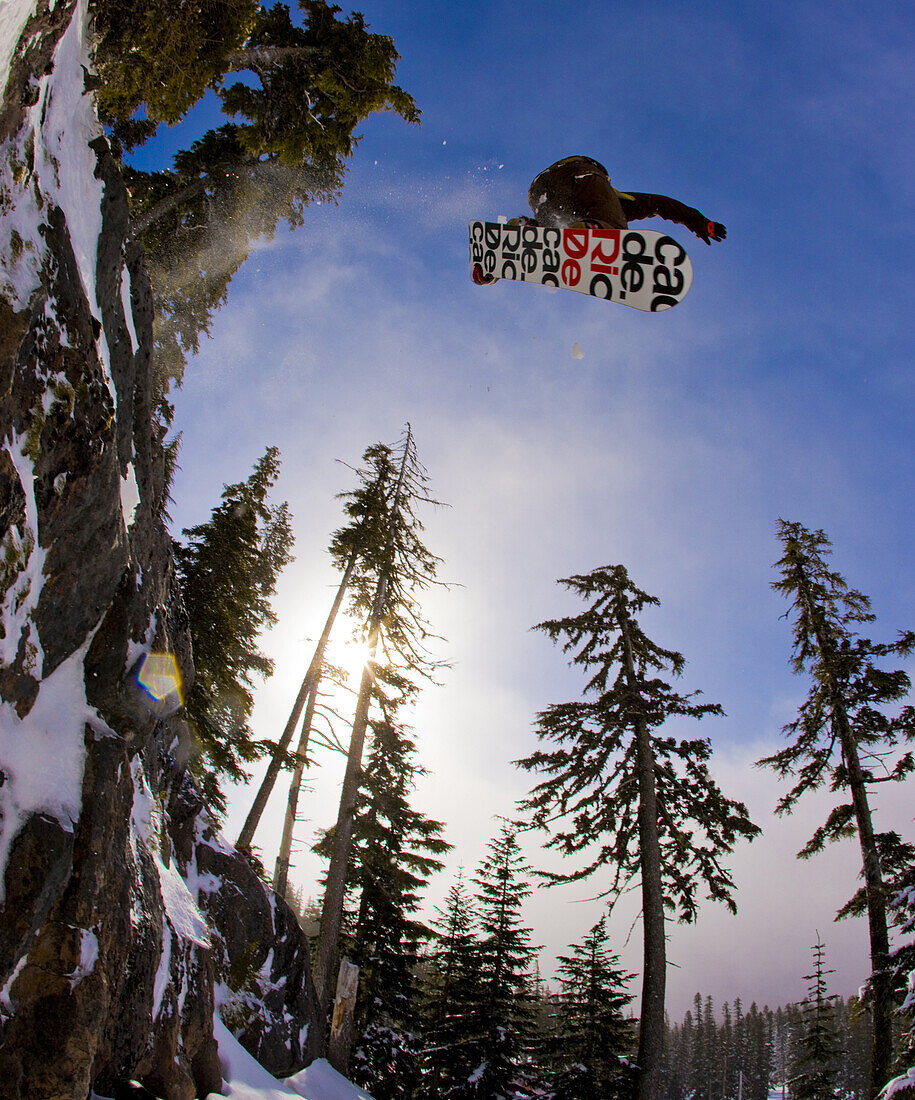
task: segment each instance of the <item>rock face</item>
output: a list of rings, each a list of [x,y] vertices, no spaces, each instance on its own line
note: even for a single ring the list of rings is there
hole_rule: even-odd
[[[85,1100],[91,1091],[111,1096],[126,1079],[138,1079],[165,1100],[183,1100],[219,1091],[222,1082],[212,1023],[215,1003],[248,1050],[275,1074],[292,1073],[311,1060],[317,1033],[306,942],[289,910],[261,882],[248,862],[221,840],[192,782],[179,766],[190,748],[178,697],[154,699],[137,684],[137,671],[148,653],[166,654],[186,684],[194,676],[186,623],[162,513],[166,487],[161,428],[154,413],[151,387],[152,297],[141,250],[127,241],[128,197],[83,85],[89,61],[84,0],[5,0],[0,17],[0,74],[10,72],[0,105],[0,770],[0,1099]]]

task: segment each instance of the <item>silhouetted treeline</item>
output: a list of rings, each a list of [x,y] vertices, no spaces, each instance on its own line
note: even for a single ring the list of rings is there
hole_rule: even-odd
[[[770,1009],[767,1005],[760,1009],[754,1001],[746,1010],[738,998],[716,1010],[711,998],[696,994],[693,1005],[679,1024],[668,1024],[663,1074],[663,1100],[766,1100],[771,1091],[791,1095],[791,1083],[797,1076],[805,1030],[805,1011],[803,1003]],[[830,998],[832,1013],[831,1025],[836,1053],[835,1097],[861,1098],[867,1095],[870,1048],[868,1015],[860,1009],[857,999]]]

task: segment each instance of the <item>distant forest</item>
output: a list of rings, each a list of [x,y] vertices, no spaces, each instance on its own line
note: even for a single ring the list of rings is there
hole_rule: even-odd
[[[681,1023],[668,1026],[662,1082],[664,1100],[716,1100],[726,1097],[744,1100],[764,1100],[773,1091],[796,1097],[803,1082],[797,1080],[798,1070],[803,1068],[809,1044],[810,1016],[816,1013],[815,1003],[792,1004],[772,1010],[766,1005],[760,1010],[754,1002],[745,1012],[739,998],[716,1013],[711,998],[698,995]],[[869,1018],[856,999],[832,998],[821,1009],[824,1027],[823,1038],[830,1051],[827,1063],[832,1089],[827,1095],[846,1098],[867,1096],[870,1051]]]

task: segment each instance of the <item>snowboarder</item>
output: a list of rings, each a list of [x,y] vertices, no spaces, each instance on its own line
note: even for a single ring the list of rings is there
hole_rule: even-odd
[[[562,228],[581,227],[611,229],[626,229],[630,221],[657,216],[683,225],[708,244],[725,239],[726,227],[710,220],[697,210],[666,196],[635,192],[622,192],[613,187],[607,169],[597,161],[587,156],[576,155],[562,159],[544,170],[531,182],[528,197],[536,224]],[[521,218],[520,222],[529,223],[531,219]]]

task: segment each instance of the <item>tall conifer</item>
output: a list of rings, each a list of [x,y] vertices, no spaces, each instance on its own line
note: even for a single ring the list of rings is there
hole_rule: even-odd
[[[915,941],[912,937],[915,932],[915,851],[912,846],[899,842],[895,849],[896,856],[905,854],[907,858],[897,860],[887,874],[887,884],[890,888],[889,913],[898,933],[898,939],[890,956],[891,978],[896,1005],[897,1033],[897,1047],[893,1073],[915,1075],[915,986]]]
[[[432,923],[438,935],[434,950],[424,964],[424,989],[421,1007],[421,1075],[416,1092],[418,1100],[472,1100],[476,1091],[470,1080],[479,1063],[476,1031],[482,997],[480,946],[475,932],[476,914],[460,873]]]
[[[333,603],[275,752],[260,785],[238,839],[237,847],[249,848],[291,744],[297,726],[301,719],[301,728],[290,786],[283,837],[274,875],[274,888],[282,894],[288,873],[297,807],[320,683],[325,671],[325,653],[340,610],[350,592],[351,582],[363,589],[372,582],[381,550],[388,539],[390,496],[398,472],[391,460],[391,448],[378,442],[365,450],[362,466],[354,470],[357,480],[356,488],[340,494],[348,521],[333,533],[328,552],[341,577]]]
[[[807,996],[801,1004],[802,1020],[790,1085],[792,1100],[830,1100],[834,1097],[838,1070],[837,1060],[838,1048],[832,999],[827,992],[826,975],[835,972],[824,967],[824,945],[819,941],[813,946],[814,972],[803,977],[810,983]]]
[[[530,871],[511,826],[504,823],[499,833],[489,844],[487,857],[482,861],[474,879],[477,887],[476,902],[481,933],[480,952],[482,992],[477,1014],[476,1066],[471,1076],[475,1096],[487,1100],[513,1100],[522,1076],[532,1032],[531,1000],[527,984],[528,970],[536,949],[530,942],[531,930],[523,925],[520,909],[524,899],[532,892],[527,875]]]
[[[777,813],[790,813],[800,796],[825,784],[846,796],[798,855],[806,859],[832,841],[857,834],[862,857],[864,886],[862,900],[868,918],[871,964],[868,999],[873,1029],[870,1095],[875,1098],[889,1077],[892,1054],[891,1017],[892,1006],[886,890],[881,863],[881,848],[889,839],[875,832],[869,798],[870,787],[879,782],[904,780],[915,767],[911,752],[904,753],[889,770],[884,768],[884,757],[902,742],[915,739],[915,710],[910,705],[888,714],[885,707],[906,697],[911,683],[904,670],[886,671],[880,665],[885,657],[908,655],[915,647],[915,632],[903,632],[895,643],[876,643],[858,633],[859,625],[874,621],[867,596],[848,587],[843,577],[826,566],[832,546],[823,531],[811,532],[798,523],[779,522],[779,536],[785,552],[777,564],[781,576],[772,586],[789,598],[794,616],[793,671],[810,675],[810,690],[794,721],[783,728],[793,743],[759,762],[796,781],[777,806]]]
[[[692,1016],[694,1027],[694,1036],[693,1055],[690,1070],[690,1090],[695,1100],[708,1100],[708,1083],[710,1075],[711,1045],[703,997],[698,991],[694,994]]]
[[[752,1002],[743,1022],[745,1031],[745,1057],[743,1094],[745,1100],[767,1100],[771,1071],[771,1039],[767,1023],[765,1010],[760,1011],[756,1003]]]
[[[741,803],[726,799],[707,770],[711,749],[707,739],[679,740],[653,732],[672,716],[694,717],[722,713],[718,704],[698,704],[694,695],[679,695],[657,673],[681,673],[685,658],[652,642],[637,621],[643,608],[659,602],[632,584],[624,567],[617,564],[560,581],[588,603],[582,614],[538,624],[554,641],[562,637],[564,651],[573,653],[572,662],[590,673],[583,701],[552,705],[538,716],[537,737],[556,746],[518,761],[520,766],[546,775],[521,805],[532,826],[550,833],[546,844],[567,856],[593,852],[585,866],[569,872],[543,874],[550,883],[577,881],[601,870],[608,874],[606,893],[615,898],[636,875],[641,879],[644,958],[638,1061],[638,1100],[655,1100],[659,1092],[663,1051],[666,968],[665,909],[676,910],[685,922],[696,918],[699,890],[734,909],[732,879],[721,861],[740,837],[752,838],[758,831]]]
[[[423,526],[416,513],[418,503],[434,503],[428,495],[426,471],[418,459],[409,423],[395,464],[391,450],[387,448],[387,459],[398,472],[386,496],[385,536],[365,557],[370,568],[354,575],[350,585],[350,604],[355,617],[365,616],[368,653],[358,691],[337,820],[330,839],[331,850],[322,910],[321,928],[314,968],[319,1001],[326,1010],[332,1001],[338,962],[340,933],[357,802],[362,778],[362,761],[365,739],[373,707],[387,719],[393,708],[416,694],[420,677],[432,679],[438,664],[430,657],[426,642],[433,636],[419,606],[419,596],[432,585],[440,584],[435,575],[440,561],[421,541]]]
[[[377,1100],[396,1100],[413,1092],[419,1078],[417,967],[421,945],[432,937],[432,931],[416,917],[429,876],[442,869],[440,857],[452,847],[442,837],[444,826],[410,807],[409,799],[422,769],[414,762],[415,745],[405,728],[393,721],[381,719],[372,723],[372,747],[365,769],[354,828],[352,878],[359,900],[349,957],[361,968],[356,1017],[356,1043],[351,1065],[352,1080],[369,1090]]]
[[[221,104],[224,120],[174,156],[171,167],[149,172],[131,164],[124,167],[131,196],[132,236],[142,239],[156,290],[156,363],[160,406],[167,419],[172,415],[165,396],[171,379],[181,380],[185,356],[196,348],[226,296],[228,285],[258,239],[272,237],[281,221],[298,228],[310,202],[333,200],[342,190],[347,161],[359,141],[358,124],[374,112],[391,111],[416,124],[420,114],[411,96],[394,83],[398,55],[391,37],[372,33],[358,11],[342,19],[340,7],[325,0],[299,0],[297,20],[283,2],[263,5],[255,0],[221,0],[219,4],[169,3],[162,0],[93,0],[96,64],[102,79],[96,96],[116,152],[147,141],[160,122],[176,123],[207,93]]]
[[[221,502],[207,522],[185,530],[186,544],[175,544],[175,561],[188,614],[196,677],[186,701],[188,715],[201,753],[196,765],[206,798],[214,810],[225,810],[225,798],[221,784],[224,779],[236,782],[247,778],[245,766],[276,747],[273,742],[256,740],[248,722],[254,705],[252,690],[254,673],[265,678],[273,671],[273,662],[256,647],[261,630],[277,622],[271,603],[280,571],[290,559],[293,540],[287,504],[270,505],[267,497],[279,474],[279,450],[270,446],[247,481],[225,486]]]
[[[735,1094],[738,1090],[734,1085],[740,1085],[735,1072],[737,1068],[736,1046],[731,1011],[729,1003],[725,1002],[722,1009],[722,1022],[720,1031],[719,1056],[720,1096],[727,1097]]]

